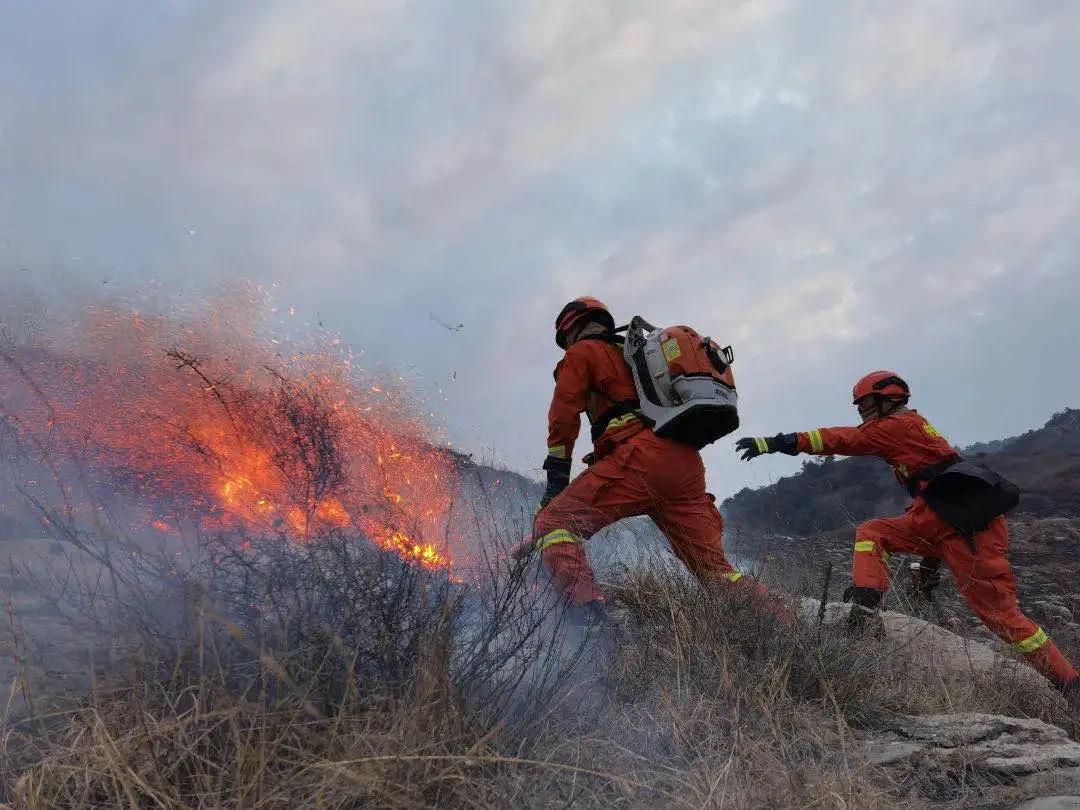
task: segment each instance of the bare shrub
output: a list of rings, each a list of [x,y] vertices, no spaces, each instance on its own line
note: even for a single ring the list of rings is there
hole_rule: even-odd
[[[34,752],[9,788],[24,806],[470,807],[501,806],[701,806],[725,797],[728,806],[803,806],[817,796],[839,793],[853,806],[880,806],[880,792],[851,758],[852,737],[845,716],[858,691],[802,632],[734,589],[688,589],[686,581],[654,575],[630,579],[617,589],[624,623],[600,639],[575,635],[545,611],[528,568],[492,566],[489,582],[467,587],[338,536],[313,545],[268,544],[256,551],[223,545],[200,572],[200,587],[187,589],[187,622],[179,635],[147,637],[142,660],[126,672],[108,673],[88,702],[33,739]],[[600,679],[605,699],[581,702],[582,663],[600,649],[604,667],[584,670],[584,680]]]

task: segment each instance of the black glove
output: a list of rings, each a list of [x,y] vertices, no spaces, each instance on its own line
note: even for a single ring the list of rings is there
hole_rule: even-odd
[[[916,565],[912,565],[911,570],[912,582],[915,593],[921,597],[931,600],[933,591],[941,584],[941,565],[943,561],[939,558],[925,557]]]
[[[543,508],[569,485],[571,462],[567,459],[562,459],[551,456],[547,456],[542,468],[547,471],[547,485],[540,502],[540,508]]]
[[[582,462],[587,466],[591,466],[596,461],[595,452],[591,452],[582,457]]]
[[[739,439],[736,443],[736,451],[742,453],[742,460],[747,461],[764,454],[778,452],[793,456],[798,454],[797,443],[797,434],[778,434],[773,437],[746,437]]]

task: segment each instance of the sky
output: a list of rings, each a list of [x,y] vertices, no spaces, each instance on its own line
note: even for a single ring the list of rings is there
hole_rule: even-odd
[[[109,295],[155,296],[166,304],[206,299],[240,278],[264,285],[304,324],[321,323],[364,351],[372,364],[403,370],[455,447],[537,474],[546,449],[546,412],[559,351],[553,342],[553,318],[565,302],[584,293],[605,300],[621,322],[638,313],[657,324],[687,323],[734,347],[744,434],[762,435],[854,422],[850,387],[865,371],[892,367],[912,383],[915,405],[958,445],[1024,432],[1080,398],[1080,267],[1080,4],[1070,2],[906,3],[676,0],[667,3],[542,0],[443,2],[392,0],[156,0],[18,0],[0,5],[0,297],[39,295],[58,311]],[[793,458],[737,461],[730,438],[704,451],[712,489],[721,497],[799,469]]]

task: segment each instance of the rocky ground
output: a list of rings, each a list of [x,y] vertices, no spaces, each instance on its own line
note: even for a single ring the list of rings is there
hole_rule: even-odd
[[[1080,806],[1080,745],[1065,729],[1038,719],[967,711],[939,714],[895,714],[884,718],[864,734],[864,749],[869,763],[886,771],[901,791],[910,789],[913,802],[930,800],[929,804],[1039,808],[1047,810]],[[1060,707],[1067,717],[1070,710],[1063,699],[1028,667],[1002,654],[989,645],[959,636],[931,623],[902,613],[884,612],[884,638],[876,639],[893,667],[930,684],[970,674],[973,681],[985,679],[998,684],[1003,692],[1020,690],[1032,701]],[[827,628],[843,621],[849,607],[831,602],[820,619]],[[807,598],[800,603],[801,615],[807,622],[819,619],[820,603]]]

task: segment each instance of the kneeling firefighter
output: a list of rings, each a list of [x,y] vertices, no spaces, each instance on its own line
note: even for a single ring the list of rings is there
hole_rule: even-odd
[[[602,618],[604,599],[585,554],[584,542],[599,530],[623,518],[647,514],[668,539],[675,555],[697,578],[737,582],[745,577],[726,560],[722,544],[723,522],[712,495],[706,492],[704,467],[698,449],[738,427],[730,348],[724,349],[685,326],[657,330],[638,317],[618,331],[608,307],[594,298],[582,297],[566,305],[556,318],[556,342],[566,353],[555,369],[555,389],[548,416],[547,485],[534,523],[533,541],[554,581],[581,619]],[[594,451],[584,458],[589,467],[571,482],[571,459],[583,411],[590,421]]]
[[[983,466],[964,461],[928,420],[907,405],[911,393],[908,384],[892,371],[875,371],[858,381],[852,394],[863,423],[858,427],[823,428],[802,433],[740,439],[736,445],[746,461],[766,453],[866,456],[879,456],[891,465],[899,481],[914,498],[903,516],[870,520],[857,527],[854,549],[851,624],[861,630],[873,619],[889,586],[889,552],[924,555],[925,587],[935,586],[938,560],[950,568],[960,593],[988,628],[1023,654],[1030,665],[1060,687],[1074,694],[1080,687],[1077,671],[1043,630],[1021,611],[1016,594],[1016,581],[1006,556],[1008,541],[1005,513],[1019,502],[1019,491],[1009,482]]]

